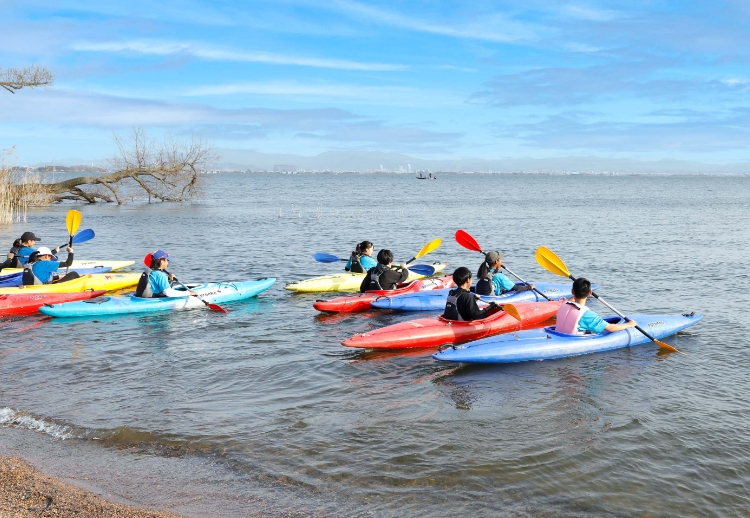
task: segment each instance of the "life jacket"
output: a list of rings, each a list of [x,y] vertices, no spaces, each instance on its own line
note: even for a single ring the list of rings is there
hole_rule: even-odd
[[[135,296],[141,298],[162,298],[166,296],[162,293],[154,294],[150,286],[150,274],[156,270],[146,269],[141,275],[137,284]],[[163,272],[169,275],[167,271]]]
[[[477,281],[475,289],[475,293],[482,295],[494,295],[495,286],[493,281],[494,273],[498,272],[490,269],[486,277],[482,278]],[[503,288],[500,293],[501,294],[508,292]]]
[[[55,273],[52,274],[47,282],[43,282],[38,278],[34,272],[33,267],[36,262],[27,262],[24,268],[22,276],[22,285],[38,285],[51,284],[58,280],[59,276]]]
[[[573,301],[568,301],[561,306],[557,314],[556,327],[556,331],[567,334],[578,335],[585,334],[582,332],[578,331],[578,325],[581,318],[588,310],[588,308]]]
[[[379,280],[380,275],[384,272],[386,267],[379,262],[376,266],[369,270],[368,274],[369,280],[369,287],[364,291],[379,290],[383,290]]]
[[[449,293],[444,311],[443,318],[450,320],[464,321],[458,310],[457,306],[458,296],[461,292],[457,289],[452,289]]]
[[[352,252],[351,257],[351,262],[349,268],[346,270],[355,273],[367,273],[363,267],[360,262],[361,254],[355,253],[357,252]]]

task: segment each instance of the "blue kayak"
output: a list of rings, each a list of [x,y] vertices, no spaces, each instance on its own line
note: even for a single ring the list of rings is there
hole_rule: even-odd
[[[101,297],[88,300],[83,303],[74,302],[42,306],[40,310],[43,314],[55,317],[82,317],[127,314],[146,313],[162,311],[168,311],[206,307],[197,297],[191,296],[183,297],[141,298],[132,296],[121,296]],[[276,278],[264,278],[252,281],[198,284],[187,284],[190,290],[198,293],[202,299],[210,303],[219,304],[233,302],[253,297],[270,288],[275,282]]]
[[[388,309],[396,311],[444,311],[450,289],[442,289],[430,291],[407,293],[393,297],[383,296],[372,302],[372,307],[382,309]],[[482,296],[481,300],[487,303],[494,301],[499,304],[510,303],[546,301],[543,297],[534,291],[530,290],[521,292],[510,291],[498,296]],[[549,283],[540,283],[532,282],[536,287],[552,300],[556,300],[563,297],[571,296],[571,284]],[[598,289],[595,285],[591,289]]]
[[[636,329],[632,328],[611,333],[605,332],[598,334],[572,335],[556,332],[554,325],[540,329],[522,331],[479,340],[461,345],[451,346],[431,356],[436,359],[446,361],[468,363],[506,363],[553,359],[605,351],[652,342]],[[632,315],[628,317],[637,321],[639,325],[656,338],[660,339],[676,333],[699,322],[704,315],[698,314],[686,314],[684,315]],[[624,323],[622,318],[616,316],[604,318],[608,323]]]
[[[22,278],[23,272],[14,273],[5,275],[0,275],[0,288],[22,286]],[[97,267],[95,268],[70,268],[69,271],[78,273],[80,275],[103,273],[107,273],[111,271],[112,267]],[[61,278],[66,274],[65,269],[58,270],[58,274]]]

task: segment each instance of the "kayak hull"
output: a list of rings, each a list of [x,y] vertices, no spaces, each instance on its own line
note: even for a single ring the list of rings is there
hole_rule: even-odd
[[[91,274],[85,275],[73,280],[61,283],[13,287],[0,289],[0,295],[5,294],[57,293],[70,292],[80,292],[88,290],[104,290],[111,291],[128,288],[137,285],[141,273],[106,273],[104,274]]]
[[[47,305],[39,309],[43,314],[54,317],[68,318],[147,313],[165,311],[170,311],[206,307],[197,297],[142,298],[132,296],[112,296],[94,300]],[[218,304],[233,302],[253,297],[270,288],[276,282],[275,277],[251,281],[227,283],[210,283],[194,285],[187,285],[191,290],[197,292],[206,302]]]
[[[495,313],[484,319],[473,321],[450,321],[441,317],[424,318],[396,324],[365,333],[355,335],[342,342],[343,346],[370,349],[436,348],[442,345],[460,343],[495,335],[537,326],[555,317],[563,301],[524,303],[514,304],[522,318],[520,322],[503,311]]]
[[[0,276],[0,288],[7,287],[14,287],[22,285],[22,272],[5,275]],[[108,273],[112,269],[109,267],[83,268],[75,268],[71,267],[69,271],[78,273],[80,275],[99,273]],[[61,278],[66,274],[65,269],[58,270],[58,274]]]
[[[70,268],[72,270],[99,268],[109,268],[111,272],[128,267],[134,264],[134,261],[117,261],[95,260],[74,260]],[[4,268],[2,271],[2,275],[17,274],[23,272],[23,268]],[[59,271],[64,272],[64,268]],[[96,272],[86,272],[89,273],[98,273]]]
[[[365,311],[372,308],[372,302],[382,296],[391,296],[414,292],[424,291],[454,287],[455,285],[451,276],[443,276],[445,277],[424,279],[408,282],[400,285],[394,290],[374,290],[352,296],[344,296],[326,300],[318,300],[312,306],[319,311],[342,313]]]
[[[287,284],[284,289],[300,293],[339,292],[355,292],[359,291],[362,281],[366,274],[347,272],[322,276]],[[444,270],[448,264],[440,263],[432,263],[436,273]],[[426,276],[416,274],[411,271],[407,281],[417,280],[426,278]]]
[[[633,328],[611,333],[580,335],[569,335],[558,333],[553,326],[542,329],[523,331],[509,335],[498,336],[451,347],[432,355],[437,360],[466,363],[508,363],[530,361],[548,360],[606,351],[648,343],[651,341],[637,330]],[[657,339],[665,338],[698,323],[704,315],[698,314],[689,315],[632,315],[628,317],[637,321],[639,325]],[[614,324],[624,321],[618,317],[609,317],[604,319]]]
[[[412,311],[443,311],[447,300],[449,289],[442,289],[427,292],[409,293],[401,295],[380,297],[371,303],[373,308],[407,312]],[[481,300],[488,303],[493,301],[500,305],[504,303],[539,302],[545,301],[544,297],[532,290],[520,292],[511,291],[499,296],[482,296]],[[532,283],[550,299],[555,300],[569,296],[571,291],[571,284],[547,283]]]
[[[103,295],[107,291],[101,290],[96,291],[89,291],[74,293],[32,294],[0,295],[0,316],[6,316],[27,315],[37,313],[39,308],[47,304],[52,304],[89,299]]]

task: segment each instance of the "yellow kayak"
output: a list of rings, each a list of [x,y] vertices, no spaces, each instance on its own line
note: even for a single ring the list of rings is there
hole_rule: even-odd
[[[74,260],[69,270],[83,269],[108,268],[112,271],[125,268],[134,264],[134,261],[113,261],[91,260]],[[0,273],[3,276],[16,273],[22,273],[24,268],[4,268]]]
[[[287,284],[284,288],[287,290],[303,293],[330,292],[354,292],[359,291],[362,281],[366,274],[358,273],[345,272],[341,273],[317,277],[302,281]],[[436,274],[444,270],[448,264],[436,263],[431,264],[435,269]],[[425,278],[425,276],[416,274],[410,271],[408,281],[416,280]]]
[[[88,274],[67,282],[41,285],[23,286],[6,288],[0,289],[0,295],[15,294],[46,293],[80,292],[88,290],[103,290],[112,291],[126,288],[136,286],[141,275],[140,273],[106,273],[102,274]]]

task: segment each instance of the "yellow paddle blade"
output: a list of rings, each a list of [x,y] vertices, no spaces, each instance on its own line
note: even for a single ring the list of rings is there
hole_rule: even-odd
[[[522,318],[517,308],[511,304],[503,304],[502,306],[502,310],[517,320],[521,322]]]
[[[441,246],[442,242],[442,238],[438,238],[425,245],[415,256],[415,258],[419,258],[432,252]]]
[[[76,210],[69,210],[66,217],[66,224],[69,235],[73,236],[76,232],[81,222],[82,216],[80,212]]]
[[[554,274],[565,277],[570,277],[570,273],[561,259],[553,252],[545,247],[539,247],[536,252],[535,256],[538,263],[544,268]]]

